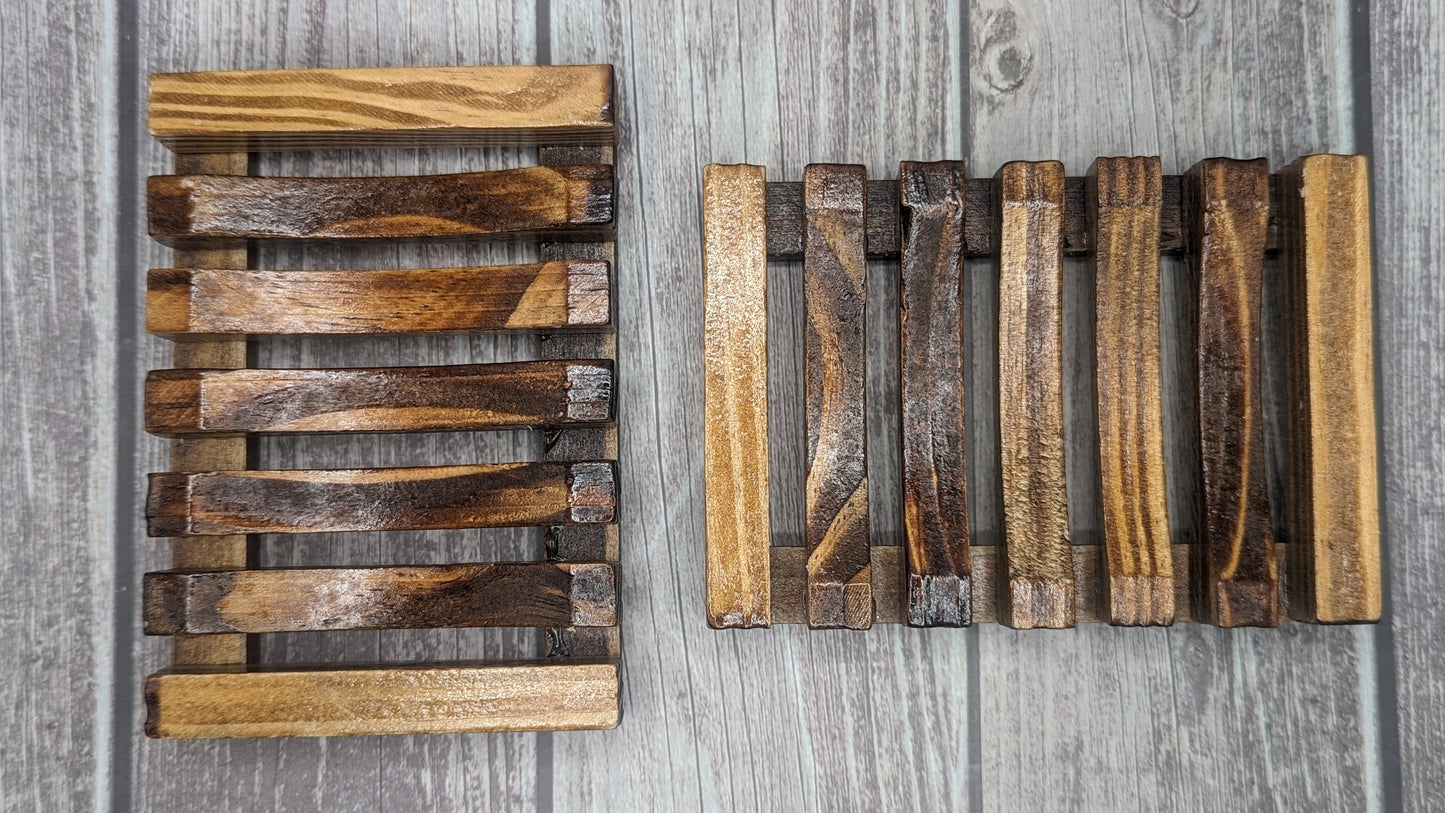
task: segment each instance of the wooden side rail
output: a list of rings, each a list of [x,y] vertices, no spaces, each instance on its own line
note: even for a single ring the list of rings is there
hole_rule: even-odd
[[[174,571],[146,573],[143,584],[145,633],[151,635],[294,632],[298,631],[478,627],[614,626],[616,622],[616,579],[612,564],[513,562],[370,568],[294,568],[229,571]]]
[[[439,733],[467,733],[615,728],[619,720],[619,670],[616,661],[562,661],[518,664],[432,663],[417,665],[217,668],[162,671],[146,680],[147,735],[168,738],[212,738]]]

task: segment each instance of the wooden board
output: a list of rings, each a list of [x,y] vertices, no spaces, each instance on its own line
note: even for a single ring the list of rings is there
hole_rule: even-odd
[[[455,332],[459,331],[593,329],[610,325],[610,268],[606,262],[575,261],[486,267],[347,271],[230,270],[211,268],[152,269],[147,280],[147,330],[175,338],[202,338],[216,334],[296,335]]]
[[[1000,465],[1003,485],[1003,540],[1007,577],[998,579],[1001,620],[1014,628],[1067,628],[1075,624],[1075,581],[1071,559],[1065,431],[1063,363],[1063,258],[1064,166],[1058,162],[1012,162],[999,169],[1000,206],[998,319]]]
[[[808,451],[807,487],[808,599],[809,625],[815,629],[838,628],[865,629],[871,625],[874,610],[869,569],[869,512],[865,415],[865,346],[866,270],[863,226],[865,167],[815,164],[804,169],[806,228],[804,279],[807,320],[806,356]]]
[[[1382,612],[1376,438],[1368,173],[1364,156],[1319,155],[1300,159],[1285,170],[1287,240],[1281,259],[1288,418],[1286,440],[1290,466],[1287,481],[1287,538],[1291,543],[1291,613],[1295,618],[1332,623],[1378,620]]]
[[[907,622],[914,627],[967,626],[971,616],[964,377],[965,316],[964,311],[964,167],[962,162],[902,163],[899,170],[900,203],[904,212],[900,272],[900,410],[902,419],[903,479]]]
[[[318,630],[410,629],[486,626],[510,627],[579,626],[611,626],[616,624],[615,568],[607,564],[557,563],[480,563],[382,568],[335,568],[151,572],[144,577],[144,614],[146,635],[292,632]]]
[[[285,671],[281,670],[162,672],[146,680],[147,735],[160,738],[223,737],[333,736],[366,733],[478,732],[613,728],[619,720],[617,663],[544,663],[515,665],[432,665],[409,667],[359,667]]]
[[[519,463],[375,469],[172,472],[151,474],[147,513],[151,536],[209,536],[239,533],[287,533],[503,527],[615,522],[615,466],[610,462],[592,461],[568,463]]]
[[[358,146],[457,146],[574,143],[612,144],[615,140],[612,66],[508,66],[424,67],[164,73],[151,76],[148,108],[150,133],[178,152],[208,152],[232,150],[348,148]]]
[[[532,167],[446,175],[336,178],[316,177],[238,177],[208,174],[151,176],[147,184],[148,231],[151,237],[168,245],[189,245],[262,238],[294,240],[347,239],[399,240],[429,238],[459,239],[538,236],[605,239],[611,232],[614,215],[611,165],[573,165],[561,167]]]
[[[1122,625],[1170,625],[1175,615],[1165,477],[1160,346],[1160,289],[1157,233],[1161,200],[1159,158],[1153,157],[1098,159],[1091,170],[1086,197],[1094,241],[1092,259],[1096,287],[1095,352],[1099,454],[1103,504],[1104,541],[1109,577],[1106,582],[1111,622]]]
[[[545,427],[606,422],[613,419],[613,361],[608,359],[437,366],[335,369],[157,370],[148,373],[145,384],[145,431],[164,436],[307,433],[453,431],[518,427]]]
[[[1199,434],[1203,486],[1199,493],[1202,538],[1195,550],[1200,560],[1194,571],[1201,616],[1220,626],[1276,626],[1278,618],[1279,586],[1265,465],[1262,396],[1261,304],[1269,190],[1269,162],[1210,159],[1196,165],[1186,178],[1186,207],[1192,269],[1198,292],[1197,363]]]
[[[768,446],[767,272],[764,168],[745,165],[708,165],[703,178],[704,363],[707,614],[709,625],[715,627],[769,627],[771,577],[769,567],[770,532]]]

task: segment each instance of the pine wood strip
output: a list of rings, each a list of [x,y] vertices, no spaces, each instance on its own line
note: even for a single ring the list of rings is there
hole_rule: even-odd
[[[1069,523],[1064,422],[1063,347],[1064,166],[1059,162],[1012,162],[1001,167],[997,177],[1000,206],[997,269],[999,280],[999,421],[1004,510],[1003,525],[1006,577],[998,578],[1000,621],[1016,628],[1068,628],[1075,624],[1075,587]]]
[[[255,542],[242,533],[196,539],[171,539],[171,568],[246,568],[254,557]],[[176,440],[171,443],[171,468],[178,471],[197,470],[243,470],[250,466],[247,441],[243,438],[197,438]],[[238,635],[200,637],[178,636],[172,639],[171,664],[177,667],[206,664],[244,664],[248,658],[247,637]],[[214,340],[175,345],[172,350],[172,365],[177,368],[243,368],[248,366],[248,344],[245,339],[218,338]],[[250,156],[244,152],[177,156],[173,165],[177,173],[196,173],[245,175],[249,170]],[[248,251],[244,245],[233,245],[193,251],[176,250],[172,262],[178,267],[207,267],[219,269],[244,269],[248,264]]]
[[[1198,163],[1186,176],[1185,212],[1192,274],[1198,287],[1197,393],[1203,490],[1199,493],[1202,537],[1194,552],[1201,559],[1192,572],[1199,583],[1193,594],[1202,604],[1195,613],[1221,627],[1278,625],[1278,575],[1267,486],[1262,407],[1261,307],[1264,249],[1269,203],[1269,169],[1267,159],[1246,160],[1212,159]]]
[[[613,99],[613,71],[611,65],[369,68],[165,73],[151,75],[148,125],[153,136],[177,152],[345,148],[365,146],[471,146],[582,143],[611,145],[616,139]]]
[[[804,223],[802,184],[797,182],[771,182],[767,183],[768,255],[775,260],[802,260]],[[998,176],[967,179],[965,189],[965,218],[964,245],[968,258],[993,257],[999,250],[999,216],[996,204],[1001,193]],[[871,259],[897,259],[901,250],[902,213],[897,204],[897,180],[873,180],[866,187],[867,208],[865,222],[867,253]],[[1085,177],[1066,177],[1063,181],[1062,250],[1068,256],[1083,256],[1089,251]],[[1161,181],[1160,254],[1182,254],[1188,249],[1184,232],[1183,175],[1163,175]],[[1271,253],[1278,248],[1279,214],[1278,176],[1271,176],[1269,213],[1265,249]]]
[[[772,574],[772,620],[775,625],[807,623],[806,549],[777,546],[771,549]],[[1075,545],[1070,547],[1068,560],[1071,576],[1076,586],[1070,610],[1077,624],[1110,624],[1104,597],[1106,579],[1101,546]],[[971,607],[973,624],[1006,624],[1007,593],[999,585],[1007,567],[1001,546],[971,546],[969,551],[971,579],[975,590]],[[876,601],[874,622],[880,624],[903,624],[907,622],[905,564],[905,549],[901,546],[874,546],[872,550],[872,585]],[[1197,622],[1207,620],[1194,613],[1189,575],[1193,545],[1171,545],[1174,597],[1178,610],[1176,622]],[[1284,556],[1287,545],[1276,545],[1277,556]],[[1279,612],[1283,612],[1284,598],[1281,594]]]
[[[237,533],[286,533],[534,526],[615,522],[615,474],[612,462],[587,461],[570,463],[548,462],[376,469],[180,472],[152,474],[146,512],[151,536],[210,536]]]
[[[1368,172],[1365,156],[1317,155],[1300,159],[1284,170],[1286,241],[1281,258],[1286,343],[1287,443],[1290,465],[1286,480],[1288,531],[1292,547],[1290,612],[1296,619],[1333,623],[1378,621],[1382,609],[1375,408]]]
[[[481,627],[610,626],[616,624],[616,588],[612,564],[510,562],[373,568],[289,568],[260,570],[172,571],[146,573],[143,581],[145,634],[151,635],[296,632],[301,631]]]
[[[868,628],[874,613],[869,564],[869,520],[865,417],[865,353],[866,271],[864,233],[866,167],[855,165],[811,164],[804,169],[806,244],[804,267],[806,322],[805,374],[808,445],[806,488],[806,538],[808,549],[808,621],[812,628]]]
[[[197,268],[152,269],[148,275],[147,331],[165,336],[189,339],[219,335],[300,335],[599,329],[611,325],[610,270],[607,262],[578,260],[487,267],[324,271]]]
[[[190,671],[171,670],[153,675],[146,681],[147,735],[161,738],[307,737],[354,735],[596,729],[614,728],[619,719],[617,662],[535,663],[510,665],[444,664],[310,668]]]
[[[771,578],[769,566],[770,524],[768,448],[767,306],[767,268],[765,214],[765,169],[757,165],[707,165],[703,175],[704,363],[707,614],[711,627],[769,627]]]
[[[457,431],[517,427],[548,427],[605,422],[613,419],[613,362],[608,359],[417,367],[355,368],[336,369],[158,370],[149,372],[145,384],[145,431],[171,437],[253,433],[266,434],[364,432]]]
[[[918,627],[965,626],[970,623],[969,533],[964,380],[964,197],[965,167],[960,161],[928,163],[902,162],[898,173],[903,222],[900,300],[900,349],[903,468],[902,476],[905,526],[907,624]]]
[[[617,562],[620,558],[620,531],[617,523],[597,525],[549,525],[544,532],[544,545],[548,559],[560,561],[596,561]],[[559,428],[544,433],[542,460],[619,459],[618,431],[615,423],[596,427]],[[618,627],[596,628],[560,627],[547,630],[547,652],[553,656],[611,658],[620,657],[620,632]],[[586,328],[577,331],[543,334],[540,348],[543,359],[617,358],[616,333]],[[610,242],[543,242],[538,249],[543,261],[581,260],[613,264],[616,246]],[[609,146],[555,146],[538,149],[539,161],[543,166],[564,166],[582,164],[613,164],[615,151]],[[614,300],[610,278],[607,289],[609,314]]]
[[[1171,625],[1176,614],[1165,481],[1159,317],[1160,303],[1158,241],[1161,193],[1158,157],[1099,158],[1089,172],[1090,228],[1095,237],[1092,258],[1096,289],[1096,392],[1106,560],[1109,577],[1106,581],[1111,623],[1122,625]]]
[[[224,175],[194,174],[149,177],[147,189],[149,235],[164,244],[190,246],[243,239],[324,240],[343,239],[456,239],[537,236],[591,239],[610,239],[613,220],[613,174],[611,164],[588,164],[551,167],[534,167],[441,175],[343,178],[327,177],[244,177]]]

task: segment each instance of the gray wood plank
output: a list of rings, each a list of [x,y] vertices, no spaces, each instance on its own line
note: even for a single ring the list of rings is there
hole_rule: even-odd
[[[1288,626],[1279,630],[1220,630],[1192,624],[1171,629],[1131,630],[1092,626],[1054,635],[985,628],[980,635],[984,794],[985,806],[1000,809],[1116,808],[1249,809],[1291,806],[1303,798],[1322,809],[1363,809],[1382,800],[1375,739],[1373,650],[1370,629]],[[1072,174],[1082,174],[1097,155],[1161,154],[1165,172],[1179,172],[1204,156],[1268,156],[1277,167],[1303,153],[1352,150],[1347,4],[1325,0],[1282,9],[1275,4],[1109,3],[1104,9],[1021,0],[986,0],[970,14],[973,172],[988,175],[1006,160],[1060,158]],[[1076,262],[1065,295],[1069,407],[1071,531],[1076,543],[1099,542],[1097,470],[1093,462],[1090,283]],[[1190,540],[1195,529],[1184,511],[1189,382],[1183,322],[1188,318],[1181,263],[1168,263],[1164,270],[1166,418],[1169,443],[1171,524],[1177,542]]]
[[[1445,134],[1445,9],[1438,4],[1384,0],[1371,4],[1371,65],[1375,268],[1384,520],[1388,562],[1388,620],[1393,626],[1400,792],[1392,801],[1409,810],[1445,810],[1445,612],[1438,595],[1445,578],[1445,454],[1445,424],[1439,405],[1445,394],[1445,321],[1445,289],[1439,281],[1439,263],[1445,256],[1445,156],[1441,149]]]
[[[553,735],[554,809],[957,809],[970,800],[965,634],[881,626],[868,632],[815,633],[799,627],[719,632],[706,628],[703,595],[702,360],[699,208],[701,167],[710,161],[766,164],[771,179],[798,180],[807,161],[866,162],[875,177],[896,177],[898,160],[955,157],[962,151],[958,6],[932,2],[875,9],[823,4],[777,4],[772,15],[746,3],[553,3],[551,51],[554,62],[610,61],[618,64],[620,103],[618,259],[623,574],[624,720],[617,732]],[[775,534],[801,544],[803,466],[800,266],[774,266],[771,271],[770,381],[779,383],[772,405]],[[874,470],[873,530],[879,541],[898,542],[897,430],[896,387],[896,264],[870,268],[870,287],[886,286],[892,299],[869,315],[870,360],[887,373],[870,380],[870,452],[882,465]]]
[[[168,742],[141,739],[138,721],[133,803],[138,809],[185,810],[219,801],[222,808],[315,809],[530,809],[536,805],[536,734],[451,735],[219,742]],[[535,63],[536,24],[533,0],[483,8],[467,2],[388,4],[284,0],[247,8],[224,2],[199,3],[152,0],[141,10],[141,71],[334,66]],[[315,534],[264,539],[260,557],[263,566],[410,563],[540,558],[541,546],[537,529],[385,534]],[[538,440],[526,431],[511,432],[270,439],[259,444],[258,463],[273,468],[390,466],[501,461],[536,458]],[[439,630],[262,636],[260,656],[265,662],[452,660],[534,657],[540,649],[535,630]],[[426,338],[269,340],[254,347],[256,366],[304,367],[473,363],[536,358],[535,337],[450,336]],[[442,173],[535,164],[534,150],[397,149],[264,154],[257,159],[261,174],[349,175]],[[317,268],[462,266],[535,260],[535,248],[497,245],[376,245],[361,247],[262,248],[252,259],[262,267]],[[166,171],[170,156],[142,133],[139,143],[146,147],[131,169],[139,176]],[[163,663],[167,643],[137,638],[137,672],[151,671]],[[144,559],[136,572],[163,566],[166,543],[135,532]],[[164,442],[143,438],[139,474],[166,468]],[[167,366],[168,343],[140,336],[146,367]],[[152,265],[167,265],[169,252],[147,241],[142,257]]]
[[[0,274],[0,412],[5,418],[0,444],[0,514],[15,538],[0,550],[0,580],[6,585],[0,605],[0,636],[19,647],[0,669],[0,729],[7,733],[0,755],[0,806],[7,810],[104,807],[109,801],[114,621],[115,424],[116,161],[115,10],[66,0],[53,3],[9,3],[0,8]]]

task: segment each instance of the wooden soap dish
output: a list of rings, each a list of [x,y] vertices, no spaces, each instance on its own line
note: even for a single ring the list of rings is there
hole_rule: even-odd
[[[990,179],[968,179],[961,162],[902,163],[898,180],[868,181],[864,166],[809,164],[802,183],[769,183],[759,165],[710,165],[704,173],[707,614],[713,627],[764,627],[776,622],[858,630],[883,621],[930,627],[997,621],[1017,628],[1068,627],[1087,621],[1149,626],[1193,619],[1224,626],[1276,626],[1282,608],[1296,620],[1331,623],[1377,621],[1381,611],[1368,186],[1364,157],[1314,154],[1272,176],[1265,160],[1206,159],[1184,176],[1163,176],[1158,157],[1099,158],[1085,178],[1068,178],[1060,162],[1009,163]],[[766,283],[768,259],[802,259],[806,318],[806,548],[770,545]],[[867,443],[864,423],[866,267],[869,258],[899,261],[903,546],[870,545]],[[1166,496],[1160,346],[1160,255],[1186,254],[1195,295],[1201,540],[1193,545],[1173,545]],[[991,257],[998,284],[998,347],[973,350],[997,356],[1004,544],[970,548],[964,405],[965,258]],[[1095,372],[1104,544],[1071,545],[1065,466],[1062,291],[1065,255],[1088,255],[1095,287]],[[1261,374],[1261,287],[1266,252],[1279,256],[1283,305],[1287,539],[1274,540],[1265,477]]]
[[[151,371],[145,386],[146,431],[173,438],[172,471],[151,475],[147,514],[150,535],[171,537],[173,569],[144,576],[145,632],[173,637],[171,667],[146,681],[147,733],[157,737],[243,737],[611,728],[619,722],[618,547],[612,265],[614,104],[611,66],[362,69],[163,74],[151,77],[151,133],[175,151],[175,174],[149,179],[148,220],[152,236],[176,249],[172,267],[148,272],[147,330],[174,340],[174,369]],[[530,427],[548,433],[544,459],[492,465],[305,471],[254,471],[247,456],[247,435],[485,430]],[[547,561],[410,566],[256,569],[248,534],[488,527],[545,527]],[[547,628],[547,658],[525,664],[423,663],[302,667],[248,663],[246,636],[259,633],[483,626]],[[247,336],[432,333],[442,331],[528,331],[543,334],[541,361],[456,366],[282,370],[247,367]],[[492,267],[329,271],[248,269],[247,242],[259,240],[394,240],[540,238],[541,263]],[[538,145],[539,167],[404,178],[282,178],[249,176],[249,151],[396,146]]]

